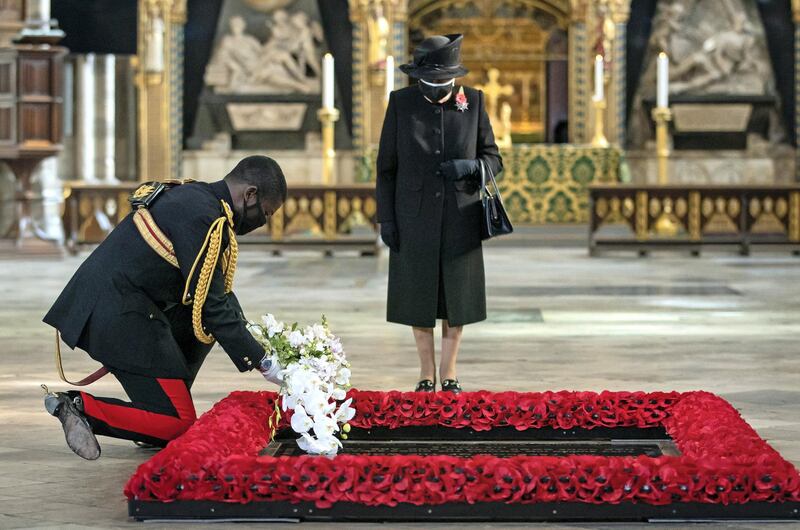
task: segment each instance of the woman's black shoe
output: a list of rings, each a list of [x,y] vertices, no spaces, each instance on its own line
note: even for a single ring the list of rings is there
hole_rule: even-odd
[[[458,380],[456,379],[446,379],[442,381],[442,391],[449,392],[456,394],[462,393],[462,389]]]
[[[435,383],[431,380],[425,379],[418,382],[414,392],[435,392]]]

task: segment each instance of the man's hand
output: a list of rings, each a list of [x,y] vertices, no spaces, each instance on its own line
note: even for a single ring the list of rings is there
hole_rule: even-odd
[[[381,238],[386,245],[392,250],[396,252],[399,251],[399,234],[398,234],[395,222],[391,221],[386,221],[380,224]]]
[[[282,379],[278,376],[281,369],[276,357],[266,354],[260,363],[259,369],[262,375],[267,381],[278,385],[282,385]]]
[[[480,168],[478,159],[454,159],[440,163],[439,172],[445,179],[454,181],[466,179],[471,180],[476,179]]]

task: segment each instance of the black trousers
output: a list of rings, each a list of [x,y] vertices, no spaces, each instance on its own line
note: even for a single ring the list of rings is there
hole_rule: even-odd
[[[162,446],[187,430],[196,421],[196,413],[190,391],[194,381],[212,345],[201,344],[194,336],[191,323],[191,308],[178,304],[165,309],[164,313],[169,319],[173,335],[184,353],[184,361],[188,367],[189,377],[184,379],[159,378],[109,367],[109,371],[117,378],[131,401],[127,402],[116,398],[98,397],[83,391],[73,391],[72,395],[80,395],[84,405],[84,412],[95,434],[136,441]],[[80,342],[89,344],[88,337],[82,336]]]

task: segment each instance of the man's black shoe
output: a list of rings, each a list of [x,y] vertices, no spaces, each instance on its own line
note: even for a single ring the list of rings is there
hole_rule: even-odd
[[[79,456],[88,460],[95,460],[100,457],[101,450],[98,442],[86,418],[80,409],[82,405],[79,397],[74,398],[67,393],[59,392],[48,392],[45,397],[44,402],[47,412],[59,419],[62,424],[68,446]]]

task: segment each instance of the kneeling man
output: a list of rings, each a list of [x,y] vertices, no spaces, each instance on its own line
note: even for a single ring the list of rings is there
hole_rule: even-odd
[[[57,329],[66,345],[83,349],[118,379],[132,402],[94,396],[84,391],[48,393],[44,400],[47,411],[61,420],[69,447],[82,458],[97,459],[101,452],[95,434],[162,446],[184,432],[197,418],[189,389],[213,343],[217,340],[239,370],[270,369],[263,347],[250,335],[242,309],[231,289],[238,251],[236,237],[262,226],[287,198],[287,185],[278,163],[264,155],[244,158],[223,180],[211,183],[192,182],[169,187],[143,185],[132,196],[133,210],[82,264],[43,320]]]

